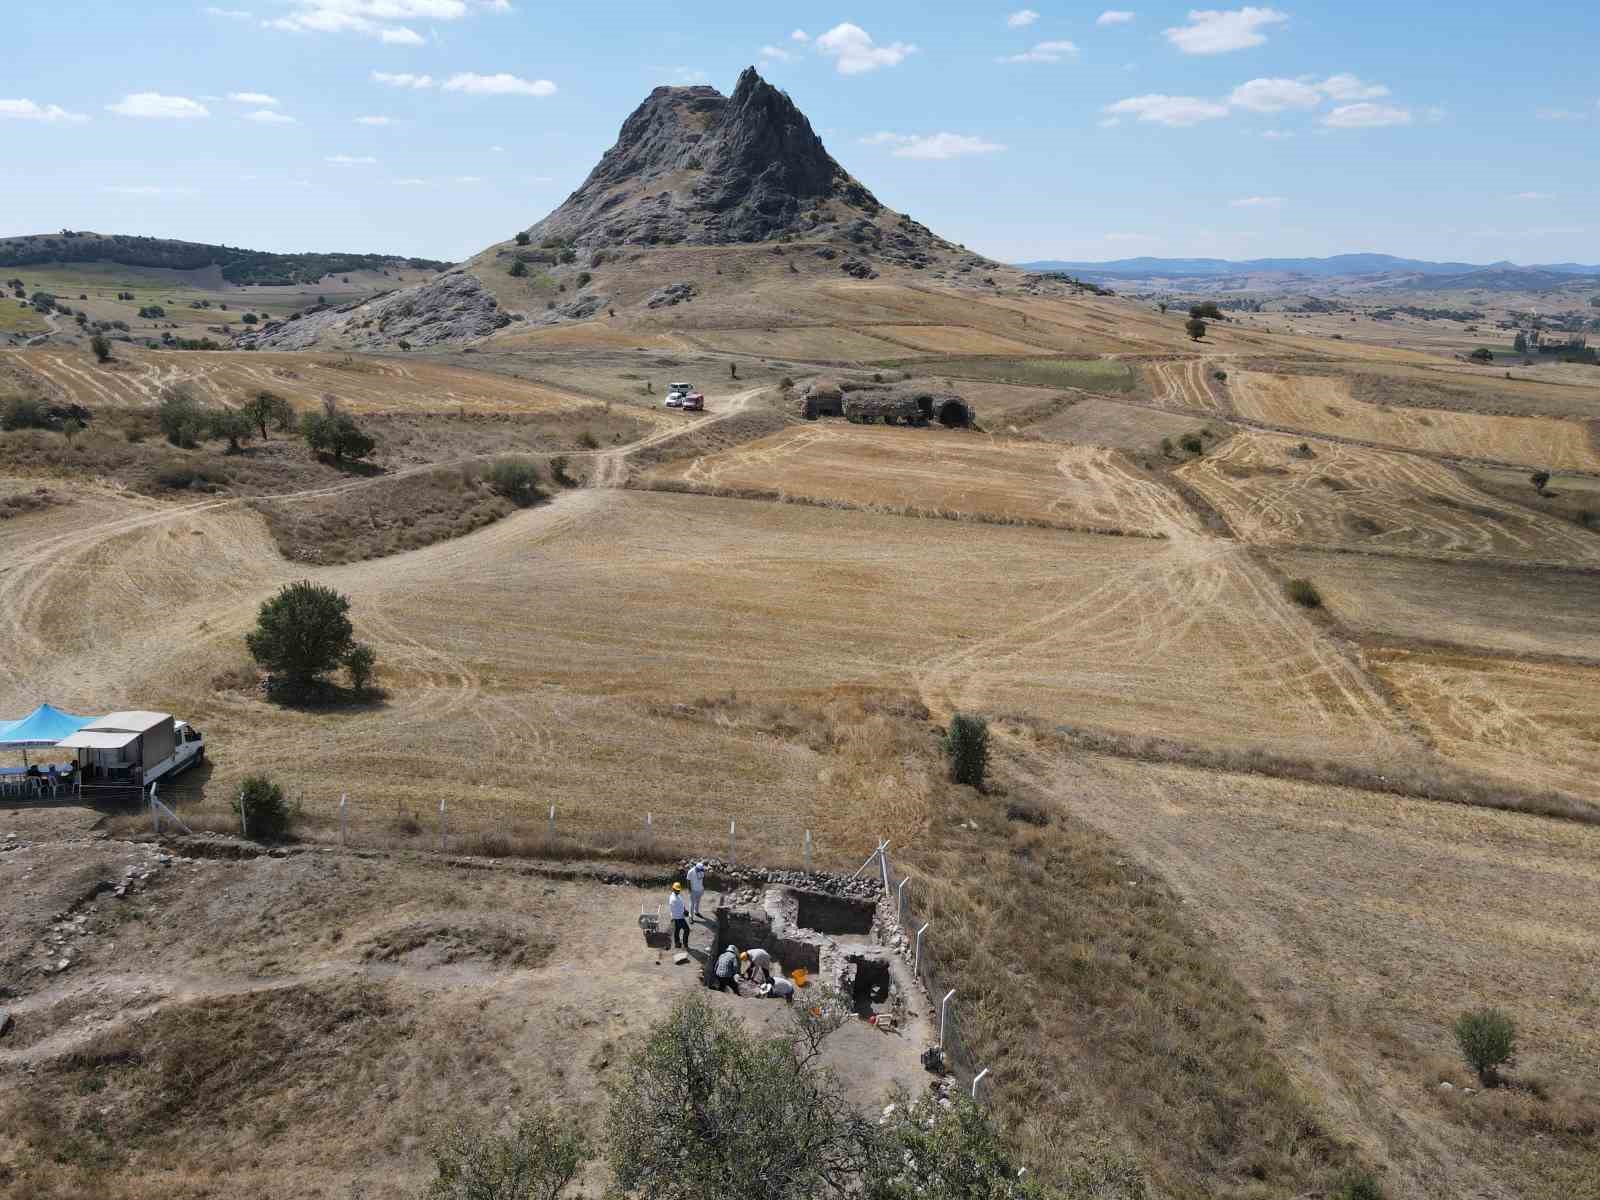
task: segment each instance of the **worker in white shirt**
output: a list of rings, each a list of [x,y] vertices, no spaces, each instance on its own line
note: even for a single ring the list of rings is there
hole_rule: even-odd
[[[782,975],[778,975],[760,989],[760,996],[781,999],[792,1005],[795,993],[795,986],[793,982]]]
[[[770,955],[766,950],[759,947],[753,947],[739,955],[744,977],[754,982],[756,970],[760,970],[768,983],[772,982],[774,976]]]
[[[691,904],[690,909],[692,916],[696,919],[702,918],[701,905],[705,884],[706,867],[704,861],[697,861],[688,868],[686,874],[689,884]]]
[[[683,895],[683,884],[675,881],[672,885],[668,903],[668,907],[673,926],[673,948],[688,949],[690,927],[688,917],[688,908]]]

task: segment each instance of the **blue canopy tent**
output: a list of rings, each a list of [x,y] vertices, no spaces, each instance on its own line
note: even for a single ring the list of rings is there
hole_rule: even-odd
[[[93,722],[96,718],[79,716],[61,711],[44,703],[27,716],[0,728],[0,749],[21,749],[26,764],[26,750],[33,748],[49,748]]]

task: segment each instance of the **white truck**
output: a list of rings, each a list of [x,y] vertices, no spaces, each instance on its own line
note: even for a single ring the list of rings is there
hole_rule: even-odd
[[[704,411],[704,395],[687,382],[675,382],[670,384],[664,403],[665,407],[681,409],[685,411]]]
[[[204,735],[186,721],[177,720],[170,714],[142,711],[121,711],[102,717],[57,744],[59,749],[75,749],[84,780],[133,784],[142,788],[157,780],[169,778],[205,759]]]

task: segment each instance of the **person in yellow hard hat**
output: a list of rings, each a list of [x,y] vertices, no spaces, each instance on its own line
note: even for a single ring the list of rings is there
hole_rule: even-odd
[[[773,977],[771,957],[764,948],[754,947],[740,954],[739,959],[744,978],[754,981],[758,969],[765,977],[765,982],[772,983]]]
[[[683,883],[675,881],[672,885],[668,903],[668,908],[673,926],[673,948],[688,949],[690,929],[688,906],[683,894]]]

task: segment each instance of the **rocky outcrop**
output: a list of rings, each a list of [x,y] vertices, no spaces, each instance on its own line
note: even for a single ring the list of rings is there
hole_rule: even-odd
[[[319,344],[337,344],[364,349],[392,348],[402,343],[419,348],[442,343],[477,339],[524,318],[519,314],[507,313],[474,275],[459,270],[414,287],[394,292],[364,303],[306,313],[295,320],[270,322],[258,331],[237,338],[235,345],[248,349],[299,350]]]

